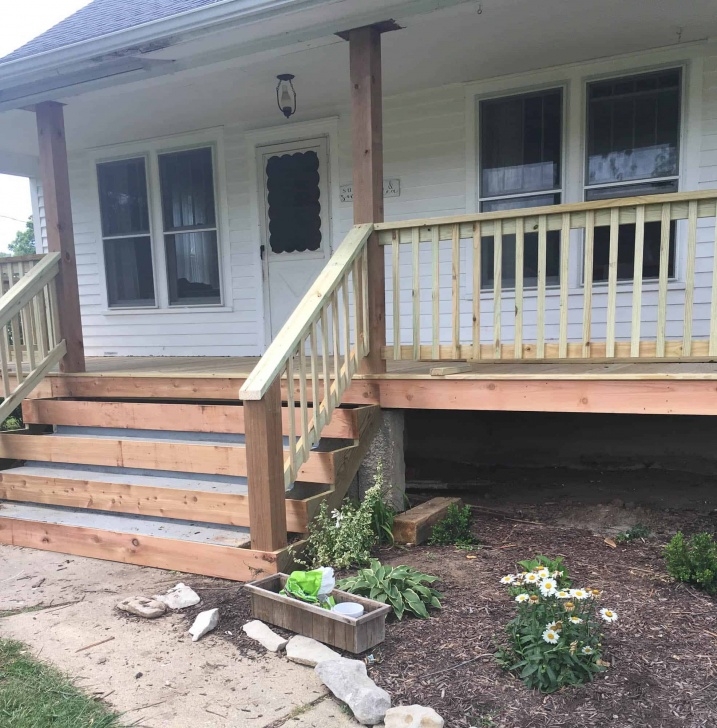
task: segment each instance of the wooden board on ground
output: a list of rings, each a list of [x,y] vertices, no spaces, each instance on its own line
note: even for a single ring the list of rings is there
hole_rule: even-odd
[[[395,517],[393,527],[393,535],[396,544],[406,544],[417,545],[423,543],[430,537],[433,526],[445,516],[449,506],[453,504],[461,505],[461,499],[456,497],[435,497]]]
[[[430,368],[430,376],[443,376],[468,372],[471,370],[471,365],[467,363],[457,363],[434,367]]]

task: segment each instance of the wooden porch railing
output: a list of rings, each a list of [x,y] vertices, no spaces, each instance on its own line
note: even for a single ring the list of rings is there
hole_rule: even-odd
[[[59,339],[58,308],[55,287],[55,280],[59,271],[60,253],[52,253],[44,256],[7,291],[0,298],[0,371],[2,378],[4,400],[0,406],[0,423],[4,420],[39,383],[64,355],[66,350],[65,341]],[[0,264],[0,272],[6,273]]]
[[[385,256],[393,285],[387,313],[392,314],[393,343],[383,351],[384,358],[398,360],[525,360],[685,358],[717,355],[717,236],[713,225],[717,212],[717,190],[617,199],[451,217],[376,224],[380,243],[391,251]],[[597,229],[605,236],[607,267],[604,281],[593,280]],[[619,274],[618,261],[625,271],[625,255],[617,256],[621,230],[629,233],[629,277]],[[524,274],[528,237],[538,260],[534,280],[527,281]],[[509,287],[504,283],[503,256],[505,246],[514,247],[514,266]],[[548,280],[547,251],[550,244],[559,259],[557,280]],[[657,275],[651,280],[642,276],[647,254],[657,253],[653,266]],[[646,228],[650,224],[659,226],[659,243],[646,247]],[[480,270],[489,244],[492,248],[492,277]],[[699,289],[702,318],[695,318],[696,293]],[[697,265],[709,259],[709,273]],[[708,304],[705,300],[705,288],[710,289]],[[635,226],[633,234],[621,226]],[[712,225],[699,222],[711,217]]]
[[[35,265],[45,257],[41,254],[5,257],[0,258],[0,295],[5,293],[13,286]]]
[[[369,223],[352,229],[253,370],[240,391],[240,399],[244,400],[251,531],[253,549],[274,550],[282,547],[280,538],[286,539],[286,526],[270,520],[285,518],[284,491],[296,478],[342,397],[359,365],[368,352],[368,313],[367,242],[373,228]],[[285,398],[288,405],[288,454],[284,455],[281,417],[282,379],[286,382]]]

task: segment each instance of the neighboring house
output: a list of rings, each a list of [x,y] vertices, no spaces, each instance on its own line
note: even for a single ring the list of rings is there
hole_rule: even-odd
[[[337,404],[361,402],[395,408],[714,414],[716,367],[704,363],[717,354],[717,281],[715,259],[717,160],[717,23],[713,2],[541,0],[343,0],[97,0],[0,61],[0,171],[32,178],[38,249],[61,252],[60,262],[44,259],[48,280],[58,275],[58,305],[45,292],[20,327],[46,337],[23,356],[33,370],[43,355],[64,360],[64,376],[34,377],[12,404],[37,384],[36,393],[88,399],[72,411],[41,399],[26,402],[26,420],[38,424],[135,429],[146,400],[157,399],[150,430],[168,429],[166,417],[196,417],[196,411],[167,410],[169,400],[231,401],[243,381],[247,434],[248,516],[224,515],[224,524],[262,523],[252,531],[253,553],[284,552],[283,480],[324,483],[340,498],[369,444],[371,427],[343,436],[364,443],[327,475],[309,469],[310,451]],[[110,454],[87,459],[86,451],[48,456],[41,438],[5,436],[4,457],[104,467],[100,481],[136,487],[148,468],[207,474],[193,459],[183,471],[156,455],[131,458],[121,437]],[[291,453],[284,468],[276,426],[281,374],[297,379],[296,393],[282,393],[301,414],[283,418]],[[485,362],[446,380],[431,375],[429,361]],[[89,416],[92,398],[124,400],[115,412]],[[330,378],[335,384],[316,409],[309,406],[314,393]],[[216,429],[218,420],[193,429],[233,436],[244,429]],[[35,501],[77,507],[73,499],[34,496]],[[230,454],[213,476],[235,476]],[[198,360],[128,360],[121,357],[211,357]],[[145,513],[144,497],[132,491],[133,512]],[[255,361],[211,358],[265,356],[250,376]],[[260,485],[252,505],[252,467]],[[318,275],[314,294],[298,306]]]

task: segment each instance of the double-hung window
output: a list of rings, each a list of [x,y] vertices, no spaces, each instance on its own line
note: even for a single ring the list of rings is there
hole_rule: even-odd
[[[681,87],[681,69],[662,71],[589,83],[587,87],[587,149],[585,199],[589,201],[678,191]],[[656,278],[659,273],[661,223],[657,221],[645,224],[643,279]],[[618,279],[633,279],[634,268],[635,224],[620,225],[618,237]],[[595,281],[607,281],[609,265],[609,227],[602,226],[595,229],[593,276]],[[675,276],[675,224],[671,223],[668,276]]]
[[[135,308],[156,306],[163,296],[169,306],[215,305],[221,303],[220,271],[213,152],[211,146],[185,150],[157,153],[156,160],[148,156],[97,163],[97,171],[109,308]],[[153,260],[163,260],[167,277],[166,296],[156,295]],[[153,238],[151,221],[162,234]],[[154,169],[156,180],[152,185],[150,169]],[[147,192],[158,187],[154,196]]]
[[[487,212],[560,204],[562,195],[562,136],[563,94],[560,88],[486,100],[479,103],[479,161],[480,211]],[[529,286],[537,284],[538,256],[538,233],[527,233],[524,240],[524,283]],[[552,231],[547,234],[546,257],[546,283],[557,284],[560,266],[559,253],[559,231]],[[502,240],[502,286],[512,287],[515,283],[515,235],[505,235]],[[484,238],[481,248],[482,287],[489,288],[493,286],[494,256],[493,238]]]

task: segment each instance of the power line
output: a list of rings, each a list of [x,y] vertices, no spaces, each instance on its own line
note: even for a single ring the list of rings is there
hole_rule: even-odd
[[[23,223],[27,222],[27,220],[23,220],[9,216],[1,214],[0,213],[0,218],[11,220],[18,222]]]

